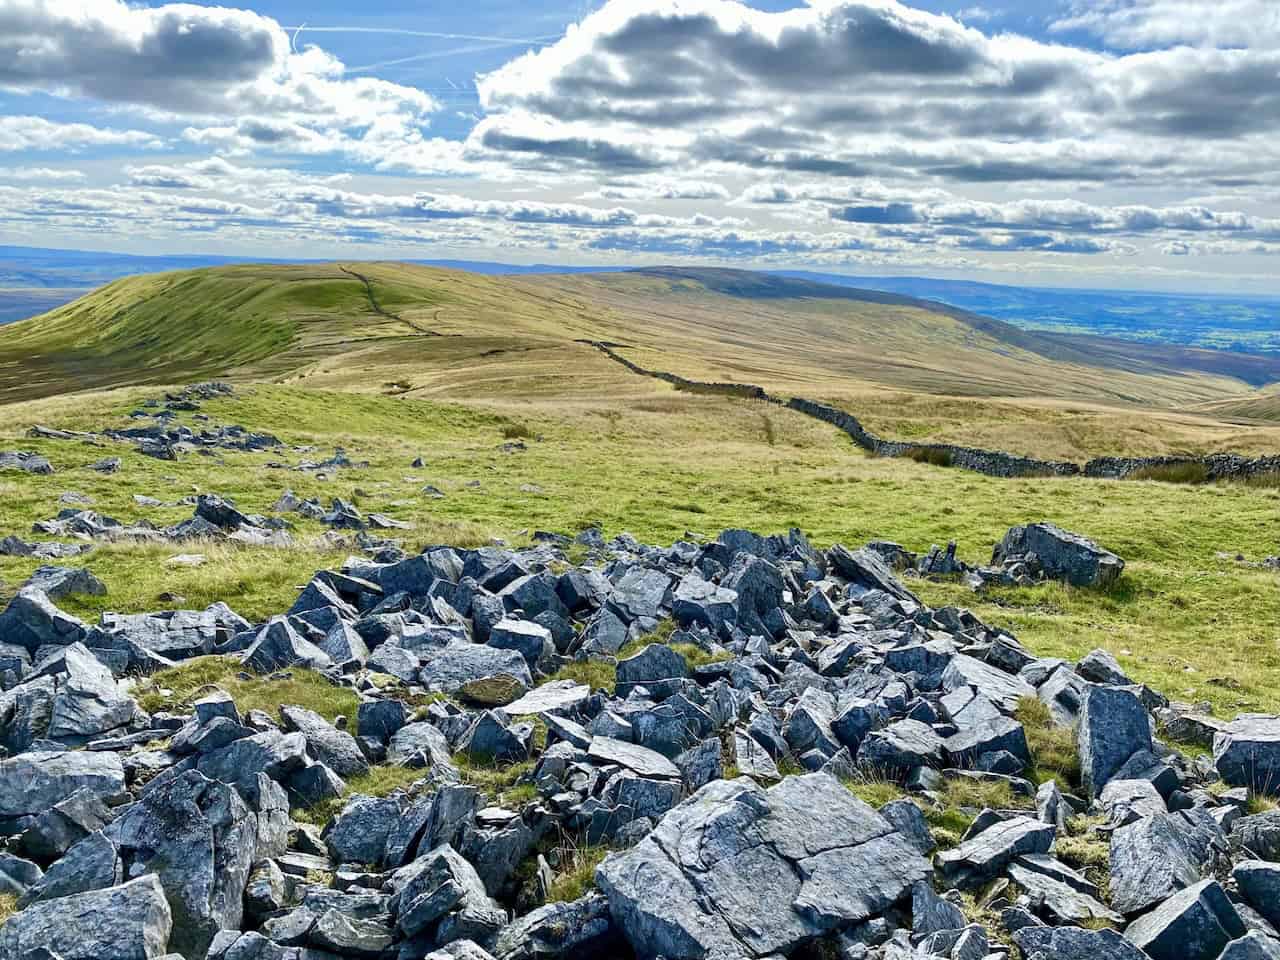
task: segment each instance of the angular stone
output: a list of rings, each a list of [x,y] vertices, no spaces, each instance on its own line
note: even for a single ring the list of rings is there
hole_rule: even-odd
[[[625,767],[644,777],[649,777],[679,780],[681,776],[679,768],[660,753],[635,744],[625,742],[608,737],[595,736],[588,749],[588,756],[597,763],[614,764]]]
[[[1240,891],[1246,901],[1274,926],[1280,925],[1280,864],[1254,860],[1248,860],[1237,864],[1232,871],[1232,876],[1236,881]]]
[[[1013,938],[1025,957],[1049,960],[1151,960],[1146,955],[1114,930],[1092,931],[1074,927],[1025,926],[1013,933]]]
[[[612,922],[607,899],[598,893],[591,893],[578,900],[568,903],[550,903],[517,919],[502,929],[494,946],[494,956],[499,960],[553,960],[584,956],[616,956],[619,936]]]
[[[327,850],[336,863],[380,865],[390,836],[395,829],[402,814],[401,803],[393,797],[378,798],[365,796],[353,796],[335,818],[326,837]]]
[[[1125,937],[1154,960],[1216,960],[1230,941],[1244,936],[1248,931],[1217,880],[1208,879],[1177,893],[1151,912],[1134,921],[1125,931]]]
[[[283,706],[280,712],[286,731],[301,733],[305,738],[309,755],[327,766],[340,777],[360,776],[369,772],[369,765],[353,736],[336,728],[321,716],[313,711],[298,706]]]
[[[1144,706],[1134,694],[1124,689],[1091,685],[1085,692],[1081,707],[1076,739],[1080,759],[1083,784],[1092,796],[1098,796],[1107,783],[1136,752],[1153,749],[1149,716]]]
[[[439,924],[442,928],[450,914],[454,920],[447,926],[456,936],[446,937],[438,934],[436,939],[446,942],[463,937],[486,940],[505,922],[505,913],[489,897],[480,878],[471,865],[448,844],[443,844],[402,870],[407,879],[400,893],[400,907],[396,926],[404,936],[413,937]]]
[[[895,722],[882,729],[873,731],[862,741],[857,754],[858,764],[889,777],[901,779],[920,766],[938,767],[942,766],[946,744],[929,725],[917,720],[906,719]]]
[[[440,730],[429,722],[417,722],[406,725],[395,733],[389,742],[387,756],[388,762],[406,766],[429,767],[439,764],[448,765],[451,761],[448,741]]]
[[[942,675],[942,687],[948,694],[968,685],[998,706],[1005,715],[1012,715],[1018,709],[1019,703],[1023,698],[1036,696],[1036,690],[1018,675],[1007,673],[996,667],[968,655],[960,654],[954,656]]]
[[[1221,777],[1230,784],[1245,787],[1267,795],[1280,796],[1280,716],[1242,716],[1227,725],[1226,729],[1215,736],[1213,748],[1215,765]]]
[[[1228,843],[1216,821],[1204,810],[1191,810],[1152,816],[1119,828],[1112,834],[1110,850],[1111,905],[1119,911],[1131,915],[1151,907],[1211,875],[1217,863],[1226,856]]]
[[[1055,833],[1054,827],[1028,817],[1015,817],[1010,819],[997,821],[970,839],[938,855],[938,866],[944,878],[955,886],[971,888],[990,880],[1003,873],[1008,864],[1020,855],[1047,853],[1053,844]]]
[[[926,882],[918,882],[912,889],[912,926],[911,930],[913,937],[920,938],[942,931],[962,929],[967,923],[960,908],[938,896],[931,885]]]
[[[665,644],[649,644],[634,656],[618,661],[616,678],[617,684],[616,691],[618,696],[625,698],[635,686],[643,686],[657,697],[668,696],[680,687],[680,682],[689,676],[688,666],[683,656]]]
[[[154,875],[148,875],[119,886],[46,901],[27,907],[0,927],[0,957],[18,960],[35,955],[42,948],[61,960],[152,960],[165,956],[173,924],[170,909],[159,881]]]
[[[102,752],[30,752],[0,762],[0,818],[14,818],[39,815],[82,790],[87,790],[91,796],[106,798],[124,791],[125,782],[122,762],[117,754]]]
[[[67,645],[84,639],[88,630],[84,623],[58,609],[44,593],[37,589],[25,589],[18,592],[0,615],[0,641],[24,647],[32,653],[43,647]]]
[[[545,683],[527,693],[519,699],[506,705],[503,709],[506,714],[513,717],[534,715],[567,713],[572,714],[583,707],[591,695],[590,687],[572,680],[563,680]]]
[[[597,870],[597,884],[608,898],[612,918],[638,956],[688,960],[721,960],[789,953],[803,942],[849,928],[901,901],[929,872],[928,864],[888,824],[829,775],[792,776],[767,792],[744,779],[712,782],[668,814],[634,849],[609,856]]]
[[[1086,538],[1066,531],[1050,523],[1036,523],[1011,528],[994,550],[992,563],[999,565],[1012,558],[1034,553],[1046,575],[1055,579],[1060,579],[1075,586],[1105,588],[1118,579],[1124,568],[1124,560]]]
[[[297,633],[286,618],[278,617],[270,621],[257,636],[245,655],[245,666],[261,674],[271,673],[294,665],[322,671],[333,666],[332,660],[326,653]]]
[[[512,650],[501,650],[481,644],[454,643],[439,650],[422,650],[423,660],[418,679],[421,684],[429,690],[455,694],[466,688],[473,691],[480,682],[501,682],[504,688],[514,692],[500,702],[509,702],[519,697],[532,686],[532,677],[527,661],[519,652]]]

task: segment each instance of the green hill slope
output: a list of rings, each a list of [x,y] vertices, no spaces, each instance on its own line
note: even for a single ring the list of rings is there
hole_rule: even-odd
[[[500,277],[393,263],[218,267],[122,279],[56,310],[0,331],[0,402],[80,390],[221,376],[278,380],[308,377],[345,389],[376,390],[389,383],[447,395],[475,397],[478,389],[515,396],[546,389],[546,377],[561,391],[582,353],[581,340],[608,340],[622,344],[627,356],[649,367],[700,379],[749,381],[776,391],[837,400],[875,387],[971,397],[1050,397],[1073,402],[1182,407],[1247,397],[1253,384],[1280,378],[1280,361],[1073,337],[1042,335],[927,301],[739,271],[662,268],[618,274],[523,277]]]

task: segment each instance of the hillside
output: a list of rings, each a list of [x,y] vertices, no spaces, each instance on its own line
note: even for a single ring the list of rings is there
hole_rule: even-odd
[[[778,394],[808,396],[875,417],[905,391],[916,402],[930,397],[934,415],[913,424],[895,423],[892,435],[998,447],[1029,455],[1082,459],[1101,454],[1158,454],[1228,448],[1264,453],[1280,449],[1280,432],[1229,424],[1177,409],[1249,398],[1254,383],[1280,379],[1280,360],[1030,332],[940,304],[743,271],[658,269],[589,275],[502,277],[402,264],[350,264],[225,266],[124,279],[40,317],[7,327],[0,337],[0,400],[23,400],[75,390],[178,382],[215,376],[287,382],[327,388],[495,403],[650,396],[660,389],[603,357],[583,341],[609,341],[635,363],[697,379],[757,383]]]

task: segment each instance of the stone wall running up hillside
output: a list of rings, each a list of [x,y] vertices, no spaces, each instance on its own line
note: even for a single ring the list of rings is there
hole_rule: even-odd
[[[1096,478],[1126,479],[1151,471],[1184,468],[1203,468],[1203,481],[1241,480],[1259,476],[1280,474],[1280,456],[1249,458],[1230,453],[1213,454],[1203,457],[1097,458],[1082,466],[1072,462],[1043,460],[997,451],[940,443],[918,443],[884,439],[867,430],[853,414],[800,396],[786,400],[770,394],[758,385],[730,382],[711,382],[692,380],[669,372],[647,369],[615,352],[617,344],[582,339],[634,373],[668,382],[681,390],[759,400],[780,405],[833,425],[850,436],[856,444],[877,456],[910,458],[940,466],[957,467],[996,477],[1058,477],[1083,475]]]

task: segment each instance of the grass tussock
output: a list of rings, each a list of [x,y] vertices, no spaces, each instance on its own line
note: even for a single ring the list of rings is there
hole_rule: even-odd
[[[490,804],[517,809],[537,798],[537,793],[533,783],[519,782],[533,771],[536,763],[531,760],[518,763],[493,763],[461,754],[455,754],[454,761],[463,782],[477,787],[488,799]]]
[[[536,433],[531,428],[524,424],[520,423],[508,423],[503,426],[501,432],[503,438],[507,440],[530,440],[535,439]]]
[[[1055,842],[1054,853],[1063,862],[1083,872],[1090,881],[1100,888],[1103,902],[1107,902],[1110,876],[1109,839],[1095,829],[1108,823],[1105,815],[1088,816],[1078,815],[1067,820],[1065,835],[1060,833]]]
[[[393,765],[378,765],[371,768],[367,775],[347,778],[347,794],[341,797],[327,799],[308,808],[293,810],[292,819],[323,828],[343,809],[351,796],[358,795],[385,797],[399,790],[407,790],[415,783],[425,778],[427,771]]]
[[[1255,474],[1246,478],[1242,481],[1243,485],[1250,488],[1262,490],[1280,490],[1280,471],[1270,471],[1267,472]]]
[[[932,447],[912,447],[903,453],[902,456],[915,462],[938,467],[951,467],[953,463],[952,453],[949,451]]]
[[[566,664],[544,682],[548,683],[567,680],[587,685],[593,691],[603,691],[612,694],[616,687],[616,665],[609,661],[591,659],[593,660],[576,660]]]
[[[17,910],[17,897],[11,894],[4,893],[0,893],[0,925],[3,925]]]
[[[1130,475],[1129,479],[1154,481],[1174,484],[1197,485],[1207,483],[1209,479],[1209,473],[1205,464],[1197,461],[1150,466],[1137,471]]]
[[[592,846],[568,844],[555,849],[559,865],[548,891],[547,902],[571,902],[579,899],[595,888],[595,870],[609,853],[609,848],[601,845]]]
[[[855,778],[843,780],[844,784],[856,797],[874,808],[878,809],[888,803],[901,798],[906,795],[899,785],[887,779],[868,776],[860,776]]]
[[[359,699],[352,691],[335,686],[317,672],[294,667],[285,672],[282,679],[253,675],[236,657],[213,656],[197,658],[139,679],[133,693],[143,709],[151,713],[162,711],[182,712],[189,709],[194,702],[219,688],[232,697],[241,713],[256,709],[277,717],[281,705],[296,705],[312,710],[332,722],[339,716],[347,717],[348,729],[355,731]]]
[[[1031,777],[1037,784],[1056,778],[1061,789],[1070,792],[1080,789],[1081,773],[1074,729],[1055,724],[1047,704],[1035,697],[1025,697],[1019,703],[1015,718],[1023,724],[1033,762]]]

